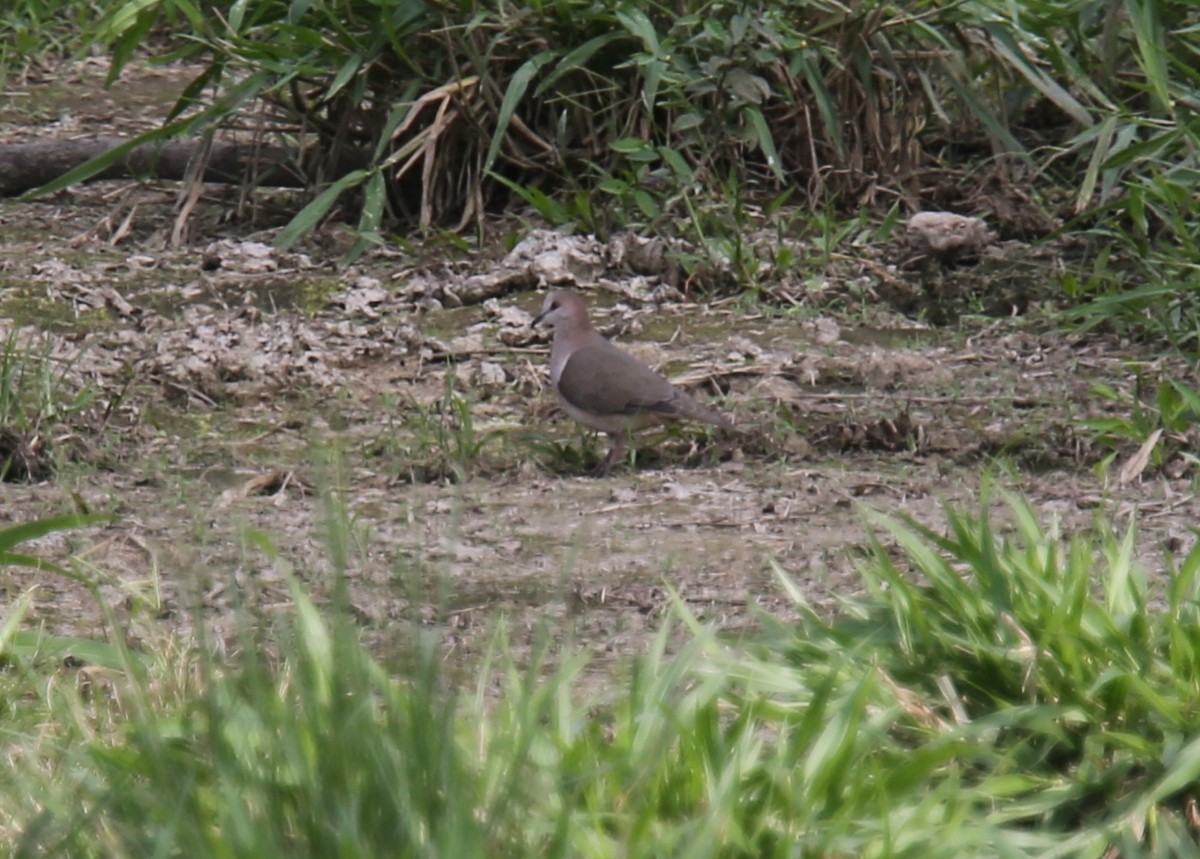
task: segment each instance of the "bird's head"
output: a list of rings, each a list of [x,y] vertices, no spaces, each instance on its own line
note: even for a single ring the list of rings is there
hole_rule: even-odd
[[[589,327],[587,310],[582,298],[574,292],[566,289],[560,289],[552,292],[546,296],[540,313],[532,319],[531,325],[536,326],[543,323],[556,327],[563,326],[577,326],[585,329]]]

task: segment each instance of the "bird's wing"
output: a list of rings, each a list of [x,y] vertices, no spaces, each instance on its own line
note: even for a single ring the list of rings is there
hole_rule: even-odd
[[[659,413],[668,416],[676,413],[677,389],[661,375],[611,344],[605,342],[578,349],[567,361],[558,382],[558,393],[571,405],[593,414],[606,415],[628,415],[648,412]]]

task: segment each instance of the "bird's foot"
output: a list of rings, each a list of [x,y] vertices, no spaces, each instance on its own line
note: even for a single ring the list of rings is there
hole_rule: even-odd
[[[595,478],[602,478],[608,476],[613,464],[613,458],[610,454],[596,466],[588,472],[588,476]]]
[[[604,459],[590,472],[590,476],[594,478],[599,478],[607,476],[618,459],[623,455],[624,449],[624,445],[619,443],[613,445]]]

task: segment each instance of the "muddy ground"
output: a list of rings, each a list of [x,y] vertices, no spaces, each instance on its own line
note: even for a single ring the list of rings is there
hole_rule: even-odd
[[[23,367],[24,406],[3,416],[30,456],[30,480],[0,484],[0,526],[66,512],[112,513],[113,522],[22,547],[47,559],[75,556],[135,637],[194,624],[193,607],[234,646],[239,607],[266,619],[290,604],[289,569],[324,601],[343,570],[355,616],[371,644],[387,658],[415,622],[441,635],[449,662],[480,652],[503,617],[520,648],[543,630],[595,652],[599,665],[642,648],[675,590],[700,617],[730,631],[752,628],[757,605],[784,614],[792,610],[771,577],[773,562],[789,572],[821,611],[860,589],[856,568],[867,544],[860,504],[941,527],[945,503],[976,506],[981,473],[1025,494],[1046,520],[1068,532],[1139,517],[1139,559],[1153,571],[1189,550],[1200,505],[1187,459],[1127,468],[1138,445],[1103,446],[1080,421],[1129,412],[1094,393],[1097,383],[1131,393],[1137,379],[1185,371],[1149,349],[1099,333],[1073,334],[1052,317],[1062,249],[999,241],[976,260],[952,265],[918,261],[902,246],[847,248],[831,259],[798,240],[799,266],[771,280],[771,295],[698,296],[650,263],[639,242],[556,238],[512,222],[496,225],[485,247],[469,251],[436,241],[379,248],[349,267],[337,264],[349,239],[333,226],[292,252],[269,247],[294,198],[269,191],[245,201],[228,189],[210,188],[185,225],[176,224],[178,188],[166,184],[115,182],[83,186],[38,202],[7,202],[0,211],[0,334],[6,367]],[[737,417],[744,437],[692,426],[645,434],[633,463],[600,480],[585,475],[604,447],[561,416],[546,385],[546,338],[526,326],[551,283],[573,283],[586,292],[601,330]],[[0,118],[0,141],[135,130],[155,121],[180,73],[133,66],[118,96],[101,90],[103,64],[90,61],[18,86]],[[12,568],[0,571],[0,597],[6,602],[37,586],[27,625],[69,635],[102,635],[99,611],[85,588],[61,577]],[[508,236],[527,238],[515,251],[504,250]]]

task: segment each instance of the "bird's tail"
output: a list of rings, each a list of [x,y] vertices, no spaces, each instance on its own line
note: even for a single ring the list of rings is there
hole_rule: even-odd
[[[676,404],[676,413],[682,417],[711,424],[730,431],[743,432],[733,422],[730,418],[721,412],[702,404],[686,393],[681,392]]]

